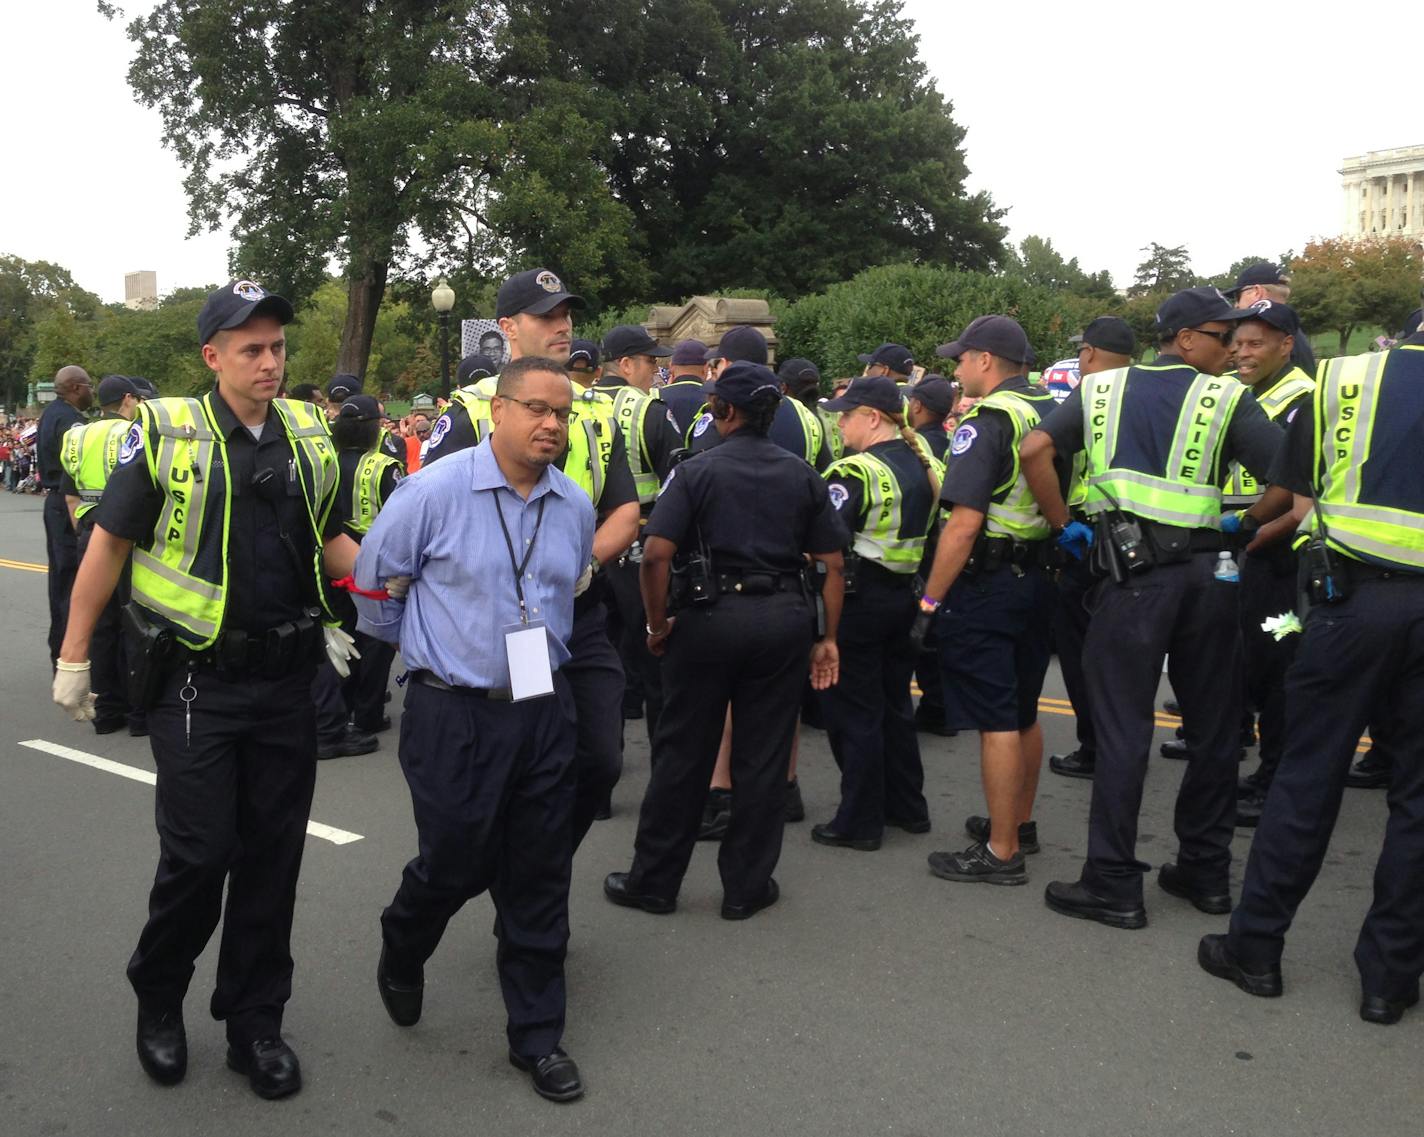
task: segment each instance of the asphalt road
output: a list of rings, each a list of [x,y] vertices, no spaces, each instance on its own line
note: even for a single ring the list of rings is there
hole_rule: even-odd
[[[415,845],[409,803],[389,733],[374,755],[321,764],[312,819],[361,836],[345,845],[309,837],[295,924],[296,981],[285,1033],[302,1058],[306,1088],[287,1102],[263,1103],[223,1063],[223,1029],[206,1014],[216,949],[200,959],[187,1009],[190,1074],[177,1089],[150,1084],[133,1057],[134,1000],[122,973],[142,923],[157,850],[150,786],[21,745],[39,739],[152,771],[147,741],[95,735],[49,703],[44,574],[11,566],[45,561],[39,499],[0,494],[0,602],[5,660],[0,670],[0,1006],[7,1041],[0,1049],[0,1134],[36,1134],[614,1134],[1020,1135],[1416,1134],[1420,1126],[1424,1011],[1389,1029],[1360,1022],[1352,946],[1365,909],[1386,806],[1382,792],[1348,791],[1330,855],[1287,947],[1284,999],[1256,1000],[1197,969],[1197,938],[1226,926],[1148,884],[1149,928],[1127,933],[1053,915],[1041,901],[1048,880],[1076,877],[1085,842],[1090,783],[1044,775],[1037,818],[1045,852],[1030,859],[1030,886],[1010,889],[943,883],[926,870],[930,850],[963,847],[962,818],[982,809],[975,742],[922,737],[935,832],[916,838],[893,831],[874,855],[813,846],[808,828],[832,813],[838,780],[822,733],[803,732],[801,776],[810,819],[787,829],[780,905],[744,924],[722,922],[714,847],[699,846],[675,916],[655,917],[610,906],[600,893],[604,873],[626,868],[647,767],[647,744],[634,723],[614,819],[597,825],[574,863],[568,1049],[579,1061],[589,1093],[573,1106],[544,1103],[507,1064],[488,899],[467,905],[427,969],[426,1017],[410,1031],[390,1024],[374,990],[379,915]],[[1171,807],[1182,766],[1153,757],[1144,808],[1140,856],[1156,863],[1173,857]],[[1055,669],[1043,718],[1049,750],[1071,749],[1073,725]],[[1237,883],[1249,838],[1238,837]]]

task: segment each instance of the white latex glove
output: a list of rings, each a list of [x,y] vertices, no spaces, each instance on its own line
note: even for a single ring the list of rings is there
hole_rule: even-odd
[[[74,663],[59,661],[52,685],[52,700],[66,710],[76,722],[92,721],[96,715],[96,697],[90,686],[90,662]]]
[[[394,576],[386,579],[384,586],[391,600],[404,600],[407,596],[412,578],[408,576]]]
[[[576,598],[582,595],[590,587],[593,576],[593,567],[591,563],[584,571],[576,583],[574,590],[574,595]]]
[[[356,649],[354,638],[340,628],[324,627],[325,650],[329,660],[340,677],[345,678],[351,674],[348,660],[361,658],[360,652]]]

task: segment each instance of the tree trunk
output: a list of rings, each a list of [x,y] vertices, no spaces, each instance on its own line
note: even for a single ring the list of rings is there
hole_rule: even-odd
[[[337,364],[338,372],[352,374],[363,380],[370,354],[375,325],[386,285],[389,267],[389,262],[368,258],[363,261],[352,265],[348,271],[348,301]]]
[[[1349,341],[1352,335],[1355,325],[1353,323],[1342,326],[1339,330],[1340,341],[1338,349],[1336,354],[1342,356],[1349,354]]]

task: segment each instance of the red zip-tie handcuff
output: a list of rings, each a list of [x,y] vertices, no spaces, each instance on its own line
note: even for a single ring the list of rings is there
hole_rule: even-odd
[[[366,590],[357,586],[353,575],[349,575],[341,579],[331,581],[331,586],[372,600],[387,600],[391,599],[389,592],[385,589]]]

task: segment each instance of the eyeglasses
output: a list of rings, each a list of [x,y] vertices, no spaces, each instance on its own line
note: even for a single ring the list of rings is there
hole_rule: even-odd
[[[517,403],[524,407],[536,418],[541,420],[553,415],[561,425],[567,425],[572,415],[572,407],[555,407],[543,401],[528,401],[507,396],[500,396],[507,401]]]
[[[1215,339],[1224,347],[1230,347],[1235,332],[1234,328],[1219,332],[1198,328],[1189,328],[1188,331]]]

